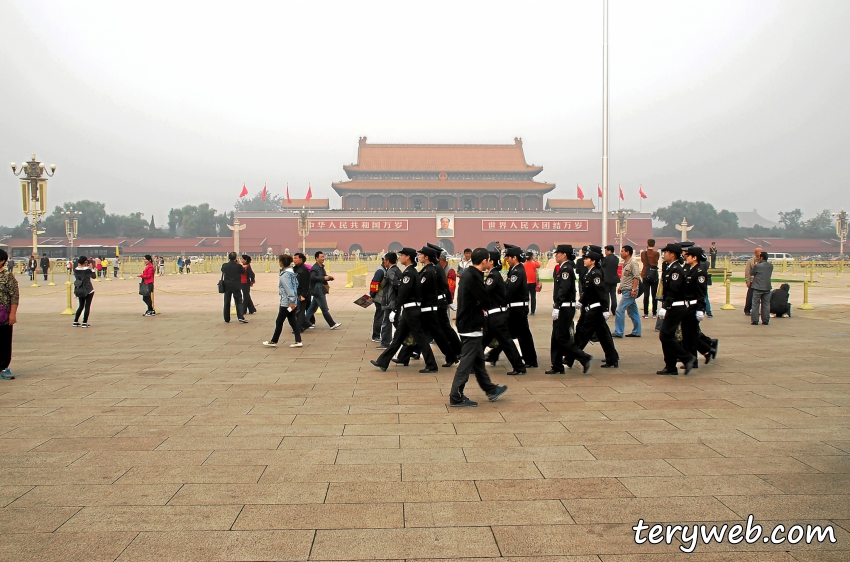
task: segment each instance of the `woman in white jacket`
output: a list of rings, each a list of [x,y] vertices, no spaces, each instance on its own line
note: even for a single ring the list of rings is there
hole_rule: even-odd
[[[275,330],[271,339],[262,343],[266,347],[277,347],[279,338],[281,334],[284,321],[288,320],[295,336],[295,343],[291,344],[291,348],[302,347],[301,337],[298,326],[296,310],[298,299],[298,279],[291,265],[293,260],[290,254],[279,255],[279,263],[280,267],[279,280],[280,305],[275,324]]]

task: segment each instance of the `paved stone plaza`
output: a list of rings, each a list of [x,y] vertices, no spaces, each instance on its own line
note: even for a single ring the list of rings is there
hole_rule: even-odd
[[[254,296],[260,310],[247,325],[223,324],[214,274],[157,278],[157,318],[145,318],[134,280],[97,283],[90,329],[73,329],[64,307],[63,286],[31,289],[24,280],[11,369],[19,379],[0,382],[0,556],[4,560],[142,561],[251,560],[484,559],[598,561],[850,561],[850,305],[850,289],[812,290],[816,309],[754,328],[741,312],[740,289],[736,287],[737,311],[721,312],[720,287],[713,289],[714,317],[704,323],[706,333],[721,338],[719,359],[686,377],[661,377],[660,343],[646,320],[643,338],[615,340],[622,358],[619,370],[592,369],[588,375],[547,376],[551,286],[546,288],[532,326],[542,367],[523,377],[508,378],[504,360],[489,372],[510,390],[497,403],[488,402],[473,381],[467,393],[480,407],[459,410],[446,407],[454,368],[423,376],[414,366],[381,372],[367,362],[379,355],[368,335],[372,312],[350,304],[362,291],[333,284],[329,307],[344,327],[331,332],[319,316],[302,349],[266,349],[259,343],[271,336],[277,304],[276,274],[259,274]],[[836,542],[817,544],[698,544],[694,554],[682,554],[678,537],[670,544],[635,544],[635,524],[745,523],[749,514],[769,532],[776,525],[832,525]],[[796,285],[791,300],[799,304],[800,286]],[[598,344],[588,350],[601,358]]]

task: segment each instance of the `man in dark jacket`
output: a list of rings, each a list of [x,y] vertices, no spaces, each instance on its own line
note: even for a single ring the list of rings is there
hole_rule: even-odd
[[[389,321],[389,315],[396,307],[396,302],[398,294],[398,287],[401,281],[401,272],[397,265],[398,258],[396,252],[388,252],[384,257],[384,265],[386,272],[384,278],[384,285],[382,299],[382,312],[383,316],[380,335],[380,344],[377,349],[385,349],[389,347],[392,341],[393,328],[394,322]]]
[[[45,282],[48,278],[48,272],[50,265],[50,261],[46,253],[43,253],[42,257],[40,261],[40,266],[42,270]]]
[[[311,303],[310,288],[310,270],[306,264],[306,256],[302,253],[298,252],[293,255],[293,270],[296,274],[298,282],[298,294],[297,317],[298,323],[302,331],[309,325],[314,325],[314,319],[309,319],[305,318],[305,314]]]
[[[489,298],[485,288],[483,271],[490,267],[489,252],[484,248],[476,248],[472,253],[472,265],[464,271],[459,288],[459,305],[456,322],[462,345],[460,363],[455,374],[450,394],[450,407],[476,407],[477,403],[464,396],[464,389],[470,373],[474,373],[478,383],[490,401],[495,401],[507,390],[507,386],[498,386],[492,382],[486,370],[484,358],[482,338],[484,334],[485,311],[490,308]]]
[[[779,289],[773,290],[770,295],[770,312],[778,318],[785,316],[790,317],[791,315],[791,307],[789,301],[790,284],[786,283],[781,284]]]
[[[371,336],[372,341],[380,343],[380,334],[383,317],[382,304],[386,269],[383,259],[376,270],[370,283],[370,288],[369,292],[370,296],[373,300],[374,309]]]
[[[244,270],[241,264],[237,262],[237,255],[235,251],[228,254],[229,261],[221,266],[222,278],[225,287],[223,315],[225,323],[230,323],[230,318],[231,298],[235,299],[235,305],[237,317],[240,323],[248,323],[244,317],[244,313],[241,290],[242,290],[241,278]]]
[[[619,263],[619,258],[615,253],[614,245],[608,245],[604,247],[605,255],[601,261],[601,267],[603,271],[603,280],[605,288],[609,296],[609,309],[611,313],[615,313],[617,308],[617,287],[620,281],[618,273]]]
[[[305,315],[308,319],[317,309],[321,309],[324,318],[332,330],[339,328],[341,324],[334,321],[329,311],[326,298],[326,287],[329,281],[333,281],[334,277],[327,274],[324,265],[325,257],[323,252],[317,251],[315,254],[316,261],[310,271],[310,286],[312,302]]]

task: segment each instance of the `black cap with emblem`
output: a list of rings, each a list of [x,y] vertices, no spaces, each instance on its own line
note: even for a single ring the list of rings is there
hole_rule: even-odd
[[[568,257],[573,255],[574,251],[572,245],[566,244],[558,244],[555,250],[556,253],[562,253],[567,255]]]
[[[597,245],[589,245],[586,250],[584,256],[585,258],[589,258],[598,263],[602,258],[602,248]]]
[[[489,258],[493,263],[493,268],[498,270],[502,268],[501,259],[501,253],[497,251],[489,251]]]
[[[524,261],[524,257],[521,247],[510,244],[505,244],[505,250],[506,248],[505,255],[507,257],[512,257],[517,258],[520,262]]]
[[[422,247],[419,251],[419,253],[427,257],[432,264],[437,258],[438,253],[432,248],[427,245]]]
[[[686,249],[686,254],[692,256],[699,258],[704,254],[704,250],[699,246],[694,245]]]
[[[416,256],[417,253],[415,249],[407,247],[405,247],[400,250],[396,253],[405,255],[415,260]]]
[[[662,252],[670,252],[678,256],[682,254],[682,248],[680,244],[674,243],[668,243],[662,250]]]

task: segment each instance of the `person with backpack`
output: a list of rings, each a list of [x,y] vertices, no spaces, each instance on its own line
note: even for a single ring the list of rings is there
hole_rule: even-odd
[[[96,278],[96,274],[89,265],[89,259],[85,256],[81,256],[78,260],[78,264],[74,271],[74,294],[78,298],[79,304],[72,327],[90,328],[90,324],[88,322],[91,305],[94,295],[94,289],[91,280]],[[83,323],[79,322],[81,313],[83,316]]]

